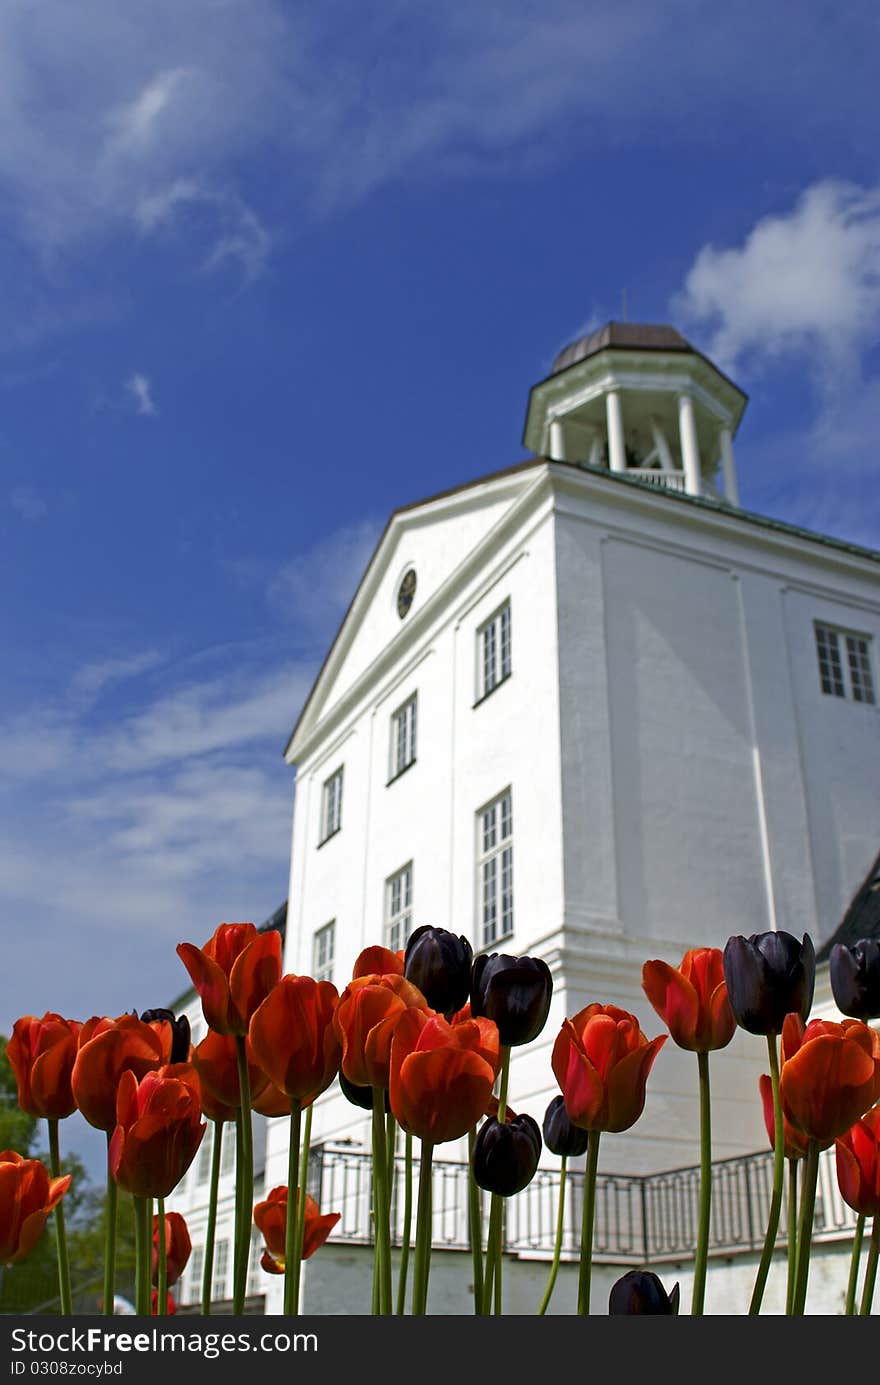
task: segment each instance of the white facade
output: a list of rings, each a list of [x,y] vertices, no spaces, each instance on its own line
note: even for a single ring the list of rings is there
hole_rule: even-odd
[[[573,406],[554,377],[533,391],[526,434],[547,440],[586,437],[590,448],[575,461],[537,458],[393,514],[288,744],[296,785],[284,970],[315,975],[319,933],[323,971],[342,991],[361,948],[387,938],[389,880],[409,869],[410,929],[426,922],[465,934],[478,952],[484,945],[481,811],[507,794],[512,821],[512,931],[486,950],[543,956],[554,976],[553,1006],[543,1035],[513,1056],[509,1104],[539,1120],[557,1089],[549,1057],[562,1020],[595,1000],[633,1011],[650,1038],[666,1030],[640,989],[642,964],[657,956],[677,965],[686,949],[777,928],[826,940],[876,854],[880,775],[877,646],[880,635],[880,555],[739,510],[731,442],[745,399],[698,354],[609,350],[569,366]],[[650,1073],[644,1115],[627,1133],[601,1138],[599,1171],[641,1174],[695,1164],[699,1159],[696,1061],[668,1040]],[[711,1056],[715,1159],[767,1148],[756,1082],[767,1066],[765,1041],[738,1031],[730,1047]],[[873,700],[822,691],[816,623],[846,635],[864,640]],[[334,1087],[316,1103],[312,1140],[369,1142],[367,1118]],[[482,697],[483,630],[503,610],[509,612],[509,673]],[[276,1120],[268,1134],[266,1188],[287,1180],[286,1125]],[[398,774],[395,713],[416,697],[414,759]],[[654,428],[655,451],[626,467],[627,419],[637,415],[642,432]],[[411,605],[400,615],[397,596],[408,571],[416,573]],[[463,1157],[463,1149],[445,1146],[437,1157]]]

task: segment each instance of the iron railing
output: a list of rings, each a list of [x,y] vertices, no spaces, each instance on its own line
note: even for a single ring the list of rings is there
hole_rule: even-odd
[[[598,1262],[641,1264],[692,1257],[697,1237],[699,1165],[644,1175],[598,1174],[594,1221],[593,1258]],[[773,1156],[770,1150],[713,1162],[710,1253],[727,1254],[760,1250],[766,1233],[772,1189]],[[312,1147],[309,1164],[309,1190],[323,1211],[339,1211],[342,1217],[334,1230],[334,1241],[371,1244],[372,1158],[363,1149],[329,1144]],[[560,1169],[540,1168],[526,1190],[505,1202],[505,1242],[508,1252],[530,1258],[550,1258],[554,1250]],[[468,1249],[468,1166],[464,1162],[433,1160],[433,1246],[438,1249]],[[821,1154],[813,1238],[826,1241],[852,1234],[856,1216],[839,1195],[832,1147]],[[562,1257],[578,1257],[583,1199],[583,1171],[567,1170]],[[397,1245],[402,1240],[404,1204],[404,1159],[396,1158],[391,1230]],[[780,1238],[788,1232],[784,1196],[779,1230]],[[488,1194],[480,1192],[483,1217],[488,1215]]]

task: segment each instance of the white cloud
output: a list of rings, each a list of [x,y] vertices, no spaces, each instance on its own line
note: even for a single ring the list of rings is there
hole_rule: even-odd
[[[48,504],[31,486],[18,486],[9,494],[9,504],[26,520],[35,521],[46,517],[49,512]]]
[[[383,528],[375,518],[369,518],[342,528],[283,566],[270,581],[268,591],[270,601],[288,620],[298,622],[323,639],[333,635],[363,575]]]
[[[156,407],[153,399],[151,382],[147,376],[139,372],[133,372],[125,382],[125,389],[134,398],[137,414],[143,416],[153,416],[156,412]]]
[[[124,657],[110,657],[86,664],[75,672],[70,681],[69,688],[72,693],[93,699],[110,683],[134,677],[155,667],[163,661],[163,656],[156,650],[145,651]]]
[[[808,187],[791,211],[761,218],[738,247],[704,246],[696,257],[674,309],[688,320],[707,325],[713,333],[708,354],[731,368],[743,358],[812,353],[822,370],[835,360],[850,369],[854,355],[880,333],[880,185],[864,188],[830,179]]]
[[[190,69],[178,68],[160,73],[148,82],[135,98],[110,117],[112,132],[108,142],[110,150],[115,153],[137,153],[159,135],[160,118],[173,99],[175,91],[188,76]]]

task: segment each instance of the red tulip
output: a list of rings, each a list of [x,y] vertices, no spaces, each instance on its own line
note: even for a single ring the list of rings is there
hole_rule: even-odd
[[[209,941],[201,948],[189,943],[178,944],[177,950],[201,999],[204,1016],[210,1028],[221,1034],[245,1035],[252,1015],[281,977],[281,938],[276,928],[261,933],[253,923],[225,923],[219,925]]]
[[[317,981],[307,976],[287,975],[281,979],[255,1012],[249,1026],[249,1041],[256,1061],[275,1086],[283,1091],[291,1101],[308,1104],[331,1084],[339,1070],[342,1052],[340,1040],[333,1027],[333,1014],[339,997],[335,986],[327,981]]]
[[[285,1184],[272,1189],[267,1198],[255,1205],[253,1215],[254,1222],[264,1237],[265,1245],[261,1260],[262,1268],[269,1273],[282,1274],[285,1269],[286,1245],[286,1228],[288,1189]],[[307,1259],[324,1244],[330,1233],[341,1217],[340,1212],[321,1215],[317,1204],[308,1193],[305,1200],[302,1260]]]
[[[650,1041],[642,1033],[635,1015],[613,1006],[593,1003],[563,1023],[552,1052],[551,1064],[564,1098],[567,1113],[572,1124],[586,1130],[620,1132],[633,1125],[643,1112],[647,1078],[657,1054],[668,1036],[662,1035]]]
[[[333,1017],[333,1027],[342,1047],[341,1069],[349,1082],[361,1087],[387,1087],[389,1081],[390,1049],[395,1023],[407,1008],[427,1009],[427,1004],[421,993],[400,974],[369,974],[353,980],[341,993]]]
[[[52,1179],[44,1165],[36,1159],[28,1159],[14,1151],[0,1151],[0,1266],[14,1264],[24,1259],[39,1241],[48,1217],[69,1188],[72,1178],[71,1174]]]
[[[791,1125],[783,1111],[783,1137],[785,1159],[796,1160],[805,1156],[809,1142],[808,1137]],[[759,1090],[762,1101],[764,1120],[771,1148],[775,1149],[775,1119],[771,1077],[763,1073],[759,1078]]]
[[[167,1283],[169,1287],[178,1281],[186,1266],[192,1250],[191,1242],[185,1218],[179,1212],[167,1212],[164,1217],[164,1229]],[[159,1216],[154,1214],[152,1223],[153,1233],[152,1266],[151,1278],[154,1284],[158,1284],[158,1271],[160,1236]]]
[[[171,1046],[171,1030],[169,1025],[155,1025],[142,1022],[134,1015],[126,1014],[116,1019],[94,1016],[83,1024],[78,1034],[78,1049],[71,1076],[72,1091],[78,1108],[91,1125],[108,1132],[116,1126],[116,1104],[118,1085],[123,1072],[131,1071],[137,1079],[169,1062]]]
[[[238,1071],[236,1040],[234,1036],[220,1034],[210,1029],[204,1039],[192,1050],[191,1061],[199,1079],[203,1113],[211,1119],[225,1121],[234,1120],[241,1104]],[[269,1091],[277,1105],[277,1095],[265,1072],[258,1065],[249,1041],[246,1048],[252,1109],[256,1110],[262,1097]],[[260,1114],[289,1114],[290,1102],[285,1099],[281,1111],[261,1111]]]
[[[166,1301],[166,1315],[174,1315],[177,1311],[177,1306],[172,1294],[168,1291]],[[151,1295],[151,1314],[154,1316],[158,1315],[158,1288],[153,1288]]]
[[[880,1218],[880,1106],[875,1106],[853,1124],[849,1131],[835,1141],[836,1165],[839,1190],[845,1202],[861,1216]]]
[[[799,1131],[825,1149],[845,1133],[880,1097],[880,1034],[862,1020],[846,1019],[841,1023],[819,1019],[812,1020],[805,1026],[798,1014],[788,1014],[783,1025],[783,1049],[786,1056],[780,1072],[780,1092],[784,1115]]]
[[[393,951],[380,945],[372,945],[361,951],[356,960],[352,972],[352,980],[369,975],[394,974],[403,976],[404,972],[405,950]]]
[[[77,1108],[71,1087],[71,1075],[77,1050],[77,1039],[81,1026],[79,1022],[65,1019],[55,1012],[48,1012],[40,1019],[29,1015],[16,1020],[5,1051],[16,1076],[19,1106],[33,1117],[55,1120],[66,1118]]]
[[[202,1140],[207,1125],[201,1121],[200,1089],[196,1073],[189,1064],[175,1064],[147,1074],[139,1082],[132,1071],[124,1072],[120,1080],[117,1098],[117,1123],[109,1144],[109,1167],[116,1182],[135,1197],[167,1197],[177,1185],[190,1165]]]
[[[716,948],[696,948],[686,952],[679,967],[675,968],[660,960],[647,961],[643,966],[642,987],[649,1001],[668,1027],[672,1038],[679,1047],[690,1051],[705,1052],[725,1047],[732,1040],[736,1027],[736,1020],[728,999],[721,950]]]
[[[391,1044],[389,1096],[392,1114],[405,1131],[432,1145],[459,1138],[473,1128],[484,1112],[491,1096],[496,1070],[480,1053],[483,1038],[478,1024],[471,1019],[452,1025],[434,1011],[414,1009],[405,1010],[396,1023]]]

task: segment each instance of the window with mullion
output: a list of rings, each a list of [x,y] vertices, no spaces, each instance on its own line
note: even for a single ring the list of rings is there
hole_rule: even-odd
[[[391,751],[389,773],[389,781],[397,777],[413,764],[416,758],[417,716],[417,694],[413,694],[391,717]]]
[[[479,851],[478,868],[479,934],[481,947],[486,948],[513,934],[513,882],[512,799],[510,789],[478,812],[478,837]]]
[[[335,920],[332,920],[315,931],[313,938],[312,976],[315,981],[332,981],[333,968],[335,949]]]
[[[411,929],[412,917],[412,861],[385,881],[385,947],[394,952],[404,948]]]
[[[865,704],[874,705],[876,701],[869,636],[817,623],[814,627],[821,689],[824,694]]]
[[[511,674],[511,612],[509,600],[486,622],[478,630],[478,655],[477,702],[486,697]]]
[[[339,767],[324,783],[322,790],[322,807],[320,845],[341,829],[342,792],[343,788],[343,767]]]

